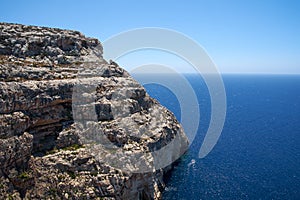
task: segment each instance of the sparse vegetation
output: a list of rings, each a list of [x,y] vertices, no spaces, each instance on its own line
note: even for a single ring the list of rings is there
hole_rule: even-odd
[[[21,173],[18,175],[18,178],[22,179],[26,179],[30,178],[30,174],[27,172],[25,171]]]
[[[12,195],[10,193],[7,197],[8,200],[13,200],[14,199]]]
[[[58,150],[55,146],[53,149],[46,152],[46,156],[47,155],[53,154],[58,152]]]
[[[78,144],[73,144],[73,145],[66,147],[62,148],[62,150],[67,150],[74,151],[78,149],[83,148],[83,146]]]
[[[65,147],[61,149],[57,149],[57,147],[54,147],[53,149],[46,152],[46,155],[49,155],[54,154],[60,151],[60,150],[67,151],[67,150],[70,151],[74,151],[84,147],[83,145],[75,144],[73,144],[73,145]],[[78,154],[74,152],[71,154],[75,155]]]

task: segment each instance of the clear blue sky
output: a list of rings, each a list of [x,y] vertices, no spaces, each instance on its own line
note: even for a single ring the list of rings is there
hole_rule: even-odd
[[[205,48],[217,65],[221,72],[276,73],[300,73],[300,1],[279,0],[254,0],[244,1],[240,0],[234,1],[229,0],[181,1],[132,1],[128,0],[124,1],[100,1],[60,1],[56,0],[48,1],[28,1],[0,0],[0,21],[73,29],[79,30],[88,36],[96,37],[102,41],[120,32],[135,28],[150,27],[162,27],[176,30],[185,34],[194,39]]]

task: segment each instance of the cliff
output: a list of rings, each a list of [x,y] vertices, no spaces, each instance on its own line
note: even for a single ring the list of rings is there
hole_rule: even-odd
[[[188,148],[188,141],[180,125],[173,114],[148,95],[143,87],[114,62],[107,62],[102,57],[103,50],[100,42],[96,39],[87,37],[76,31],[4,23],[0,23],[0,168],[0,199],[138,199],[160,199],[164,186],[163,177],[166,170],[161,168],[159,162],[176,159]],[[93,91],[88,92],[84,80],[89,80],[95,87]],[[154,151],[168,147],[157,161]],[[91,105],[96,119],[89,116]],[[143,165],[135,164],[142,161]],[[133,163],[129,161],[136,158]],[[132,155],[143,155],[137,157]]]

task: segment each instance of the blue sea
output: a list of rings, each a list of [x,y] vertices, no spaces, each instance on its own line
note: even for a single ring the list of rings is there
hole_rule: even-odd
[[[198,158],[198,152],[209,125],[211,110],[210,96],[204,80],[199,75],[188,74],[184,75],[193,88],[197,96],[201,113],[198,132],[188,151],[176,164],[172,172],[166,180],[166,189],[162,196],[164,200],[173,200],[187,199],[192,200],[197,199],[300,199],[300,75],[245,75],[239,74],[222,76],[226,92],[227,104],[227,112],[223,131],[217,143],[211,152],[202,159]],[[181,118],[179,102],[174,93],[165,87],[158,84],[146,84],[145,88],[149,94],[174,113],[180,122]]]

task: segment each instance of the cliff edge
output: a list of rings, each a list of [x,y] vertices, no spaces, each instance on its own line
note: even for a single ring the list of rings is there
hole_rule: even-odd
[[[161,199],[161,192],[164,188],[163,176],[170,164],[186,151],[188,147],[188,141],[181,126],[172,113],[162,106],[148,95],[143,87],[114,62],[108,62],[102,58],[103,49],[100,42],[96,39],[86,37],[78,31],[74,31],[51,28],[4,23],[0,23],[0,161],[0,199]],[[94,90],[90,91],[87,85],[93,82]],[[160,154],[154,153],[165,148],[164,152]],[[161,164],[170,161],[168,166]],[[89,115],[92,108],[93,117]],[[159,158],[154,157],[159,154]]]

